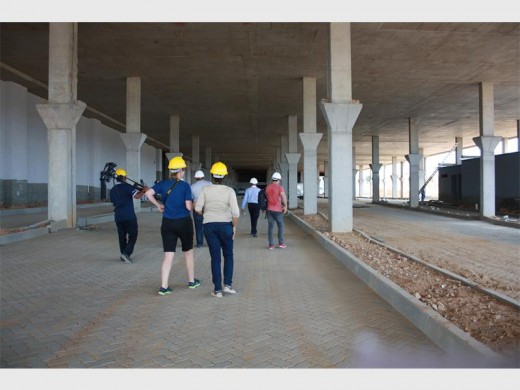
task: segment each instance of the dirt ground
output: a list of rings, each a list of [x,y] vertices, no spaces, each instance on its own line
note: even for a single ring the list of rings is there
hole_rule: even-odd
[[[510,305],[493,298],[410,259],[385,248],[355,232],[351,233],[332,234],[327,232],[329,222],[320,214],[303,216],[303,210],[293,210],[294,214],[325,235],[420,300],[431,307],[444,317],[476,339],[498,352],[510,356],[517,356],[520,345],[520,315],[519,310]],[[424,244],[420,239],[411,244],[407,240],[404,248],[397,245],[387,244],[403,253],[416,257],[467,278],[477,283],[516,298],[519,292],[518,281],[497,280],[481,272],[469,269],[468,264],[453,266],[463,254],[439,250],[443,246],[435,239],[435,251],[428,247],[434,243],[428,243],[427,236]],[[393,220],[390,230],[402,235],[406,235],[406,229],[412,228],[406,224],[396,226]],[[358,226],[354,228],[370,234],[370,223],[365,220],[362,224],[369,231],[365,231]],[[384,224],[384,220],[378,220],[378,230]],[[480,251],[477,247],[476,251],[486,256],[486,250]]]

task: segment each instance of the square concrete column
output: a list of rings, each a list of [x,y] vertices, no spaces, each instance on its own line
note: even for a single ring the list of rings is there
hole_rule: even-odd
[[[400,165],[400,178],[399,176],[400,184],[400,195],[401,199],[404,198],[404,162],[401,162]]]
[[[419,188],[419,165],[422,158],[422,154],[409,154],[405,156],[410,165],[410,171],[409,169],[410,174],[409,183],[410,183],[409,198],[410,207],[415,208],[419,207],[419,192],[418,194]]]
[[[411,208],[417,208],[419,205],[420,173],[420,165],[423,158],[422,154],[420,154],[419,143],[419,134],[418,121],[414,118],[409,118],[409,154],[405,156],[410,165],[409,192],[409,204]]]
[[[286,158],[288,162],[289,177],[289,181],[288,185],[289,191],[288,197],[289,209],[294,209],[298,207],[297,190],[297,167],[301,154],[299,153],[287,153]]]
[[[382,165],[379,162],[379,136],[372,136],[372,164],[369,164],[370,168],[372,171],[372,203],[378,203],[380,200],[380,180],[379,173]]]
[[[398,180],[397,171],[397,158],[396,156],[392,156],[392,173],[391,177],[392,183],[392,198],[397,198],[397,184]]]
[[[495,161],[494,150],[502,138],[494,135],[494,87],[492,82],[481,82],[479,86],[479,109],[480,137],[472,138],[481,151],[480,164],[480,216],[491,218],[495,215],[496,202],[495,195]]]
[[[289,195],[289,179],[288,181],[289,173],[289,165],[286,159],[286,155],[288,152],[288,135],[283,135],[283,133],[280,137],[280,160],[279,167],[282,178],[282,186],[284,187],[287,198]]]
[[[359,197],[362,197],[364,194],[364,165],[360,164],[362,165],[359,165],[359,175],[358,179]]]
[[[303,146],[304,164],[303,163],[304,177],[303,183],[304,189],[304,213],[305,215],[317,213],[318,180],[317,163],[317,147],[322,137],[322,133],[306,133],[304,132],[299,134],[299,136]]]
[[[329,198],[329,172],[328,163],[329,162],[325,161],[323,163],[323,169],[324,175],[323,179],[324,183],[324,196],[325,198]]]
[[[354,146],[352,149],[352,168],[353,166],[352,175],[352,196],[353,202],[356,198],[356,177],[357,173],[356,164],[356,149]]]
[[[163,158],[162,149],[156,148],[155,153],[156,159],[155,157],[156,165],[156,180],[162,180],[163,176]]]
[[[422,157],[419,164],[419,188],[422,188],[424,184],[426,179],[425,176],[425,171],[426,159],[424,156],[424,150],[423,148],[419,148],[419,153]]]
[[[120,134],[126,148],[126,161],[125,168],[130,179],[138,182],[141,178],[140,167],[141,169],[141,147],[146,139],[146,134],[141,133],[141,81],[140,77],[127,77],[126,109],[126,133]],[[133,199],[135,212],[140,212],[141,202],[137,199]]]
[[[63,228],[76,226],[76,154],[75,135],[76,125],[87,105],[77,100],[77,23],[49,23],[49,95],[48,104],[38,104],[36,107],[48,130],[49,175],[48,180],[48,218],[55,222],[50,226],[53,231]]]

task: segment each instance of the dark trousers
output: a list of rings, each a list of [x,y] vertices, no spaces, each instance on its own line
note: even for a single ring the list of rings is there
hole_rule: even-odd
[[[214,286],[214,291],[222,291],[221,249],[224,257],[224,268],[223,266],[224,282],[225,285],[232,286],[232,281],[234,264],[233,253],[233,228],[231,222],[215,222],[211,223],[207,223],[203,225],[204,234],[208,245],[211,258],[211,263],[212,279]]]
[[[138,234],[138,227],[137,218],[132,220],[124,221],[117,221],[116,224],[118,232],[119,240],[120,253],[125,254],[129,256],[133,253]]]
[[[203,244],[203,215],[199,214],[194,211],[193,212],[193,217],[195,228],[196,243],[197,247],[202,246]]]
[[[260,212],[260,209],[258,204],[254,203],[248,203],[248,210],[250,215],[251,225],[251,233],[249,234],[257,234],[257,224]]]

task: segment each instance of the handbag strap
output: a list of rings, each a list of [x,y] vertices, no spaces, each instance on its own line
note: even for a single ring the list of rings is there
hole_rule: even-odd
[[[179,180],[175,180],[175,181],[170,187],[166,193],[166,195],[163,203],[165,204],[167,199],[169,195],[172,191],[174,187],[178,184]]]

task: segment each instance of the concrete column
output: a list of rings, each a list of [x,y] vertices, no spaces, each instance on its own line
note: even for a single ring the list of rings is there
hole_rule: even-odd
[[[401,199],[404,198],[404,162],[401,162],[400,165],[400,179],[399,177],[400,183],[400,195]]]
[[[206,146],[205,151],[205,166],[208,171],[211,169],[212,163],[212,151],[211,146]]]
[[[319,176],[317,170],[317,149],[319,142],[322,138],[322,134],[316,132],[317,127],[316,123],[316,78],[312,77],[303,77],[303,133],[298,133],[303,146],[304,172],[304,178],[303,182],[304,192],[304,215],[317,213],[318,180]]]
[[[364,194],[364,165],[360,164],[362,165],[359,165],[359,175],[358,179],[359,197],[362,197]]]
[[[457,165],[461,165],[463,149],[463,138],[461,137],[455,137],[455,141],[457,144],[457,145],[455,149],[455,164]]]
[[[76,226],[76,151],[75,139],[76,125],[86,107],[85,103],[77,100],[77,23],[49,23],[49,95],[48,104],[38,104],[36,107],[48,130],[49,175],[48,180],[48,218],[54,221],[51,229],[56,230],[63,228]]]
[[[324,175],[323,179],[324,183],[324,196],[325,198],[329,198],[329,182],[328,163],[329,162],[325,161],[323,163],[323,169]]]
[[[419,153],[422,157],[419,164],[419,190],[424,185],[425,181],[425,169],[426,159],[424,156],[424,150],[423,148],[419,148]]]
[[[472,138],[481,151],[480,166],[480,215],[484,217],[493,217],[495,213],[495,161],[494,150],[500,141],[501,137],[494,136],[494,90],[493,83],[489,82],[481,82],[479,86],[479,109],[480,115],[479,119],[480,127],[480,137]]]
[[[352,149],[352,168],[353,166],[352,175],[352,199],[355,200],[356,198],[356,176],[357,172],[356,165],[356,149],[354,146]]]
[[[305,215],[317,213],[318,179],[317,164],[317,147],[322,137],[322,133],[298,133],[303,146],[304,162],[303,166],[304,174],[304,179],[303,183],[304,187],[304,213]]]
[[[162,180],[163,176],[163,158],[162,149],[156,148],[156,159],[155,157],[156,163],[156,180]]]
[[[506,154],[507,152],[508,138],[506,137],[502,137],[502,141],[501,139],[502,145],[502,154]]]
[[[329,85],[328,89],[330,102],[321,101],[320,107],[328,125],[329,175],[329,229],[333,232],[351,232],[353,228],[353,211],[352,207],[353,191],[352,165],[353,157],[352,129],[360,113],[362,105],[352,101],[351,36],[350,23],[330,23],[329,38],[329,66],[328,77]]]
[[[397,184],[398,180],[397,171],[397,158],[396,156],[392,156],[392,173],[391,177],[392,183],[392,197],[393,199],[397,198]]]
[[[289,185],[288,181],[289,175],[289,166],[286,159],[286,155],[288,152],[288,135],[281,135],[280,138],[281,145],[280,148],[280,161],[279,165],[282,178],[282,185],[284,189],[287,197],[289,194]]]
[[[138,182],[141,178],[140,169],[141,165],[140,161],[141,153],[140,149],[146,138],[146,134],[141,133],[141,79],[138,77],[127,77],[126,110],[126,133],[120,134],[126,148],[126,163],[125,168],[129,178]],[[140,212],[140,200],[133,199],[135,212]]]
[[[297,167],[301,154],[299,153],[287,153],[286,158],[288,162],[289,170],[289,184],[288,182],[289,192],[288,197],[289,209],[294,209],[298,207],[297,190]]]
[[[417,208],[419,205],[420,173],[420,164],[423,157],[419,152],[419,136],[417,119],[409,118],[409,154],[405,156],[410,165],[409,194],[409,203],[411,208]]]
[[[285,154],[288,164],[288,199],[289,209],[294,209],[298,207],[297,188],[297,170],[298,164],[301,154],[297,152],[298,133],[297,132],[297,115],[288,115],[288,153]]]
[[[372,203],[376,203],[380,201],[380,181],[379,172],[382,166],[379,162],[379,136],[372,136],[372,164],[369,165],[372,171]]]
[[[170,131],[170,145],[169,143],[170,148],[170,152],[175,153],[180,153],[180,119],[179,115],[170,115],[169,119]]]

